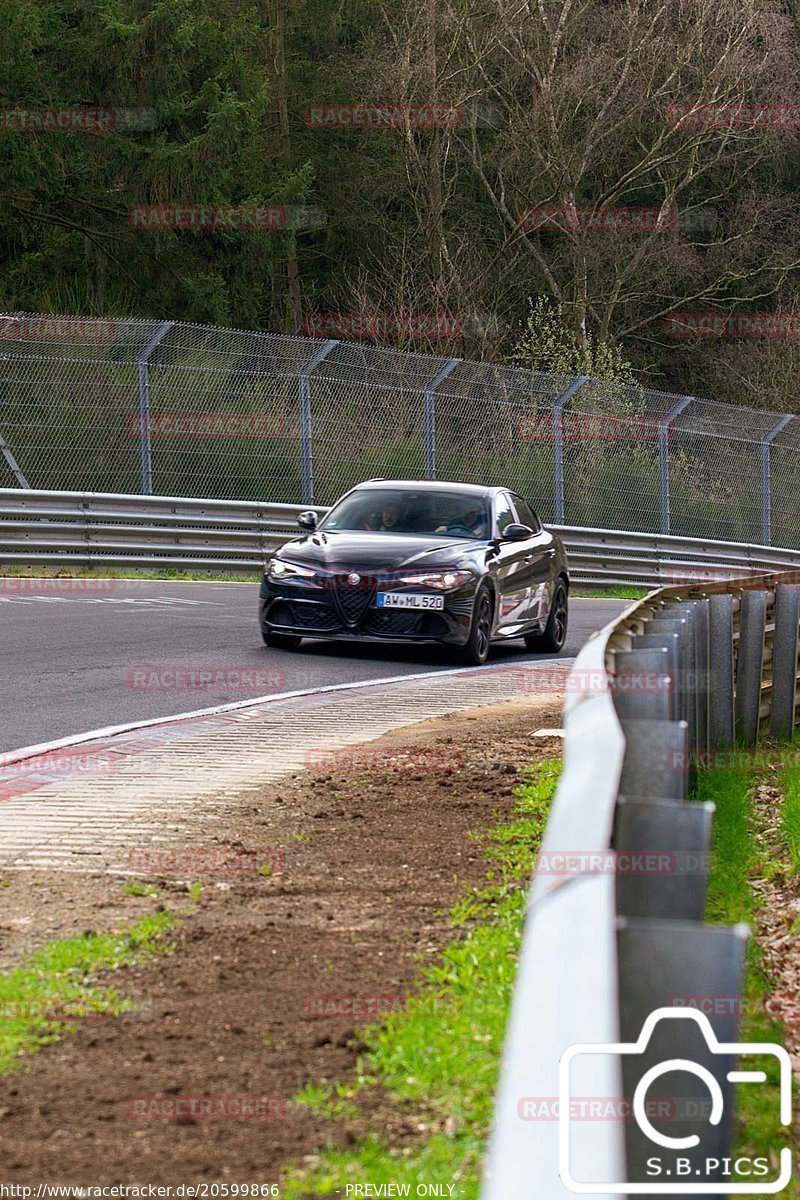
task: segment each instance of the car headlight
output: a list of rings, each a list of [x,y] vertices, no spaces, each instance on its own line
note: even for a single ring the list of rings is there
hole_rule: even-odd
[[[460,587],[473,577],[470,571],[447,571],[440,572],[414,573],[400,576],[398,582],[403,584],[423,586],[438,590],[450,590]]]
[[[266,574],[268,578],[278,580],[293,578],[308,579],[314,578],[315,571],[275,557],[268,563]]]

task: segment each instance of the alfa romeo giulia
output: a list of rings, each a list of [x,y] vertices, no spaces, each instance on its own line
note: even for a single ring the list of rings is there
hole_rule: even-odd
[[[553,654],[562,650],[567,632],[569,577],[565,551],[558,537],[543,527],[527,502],[509,489],[443,482],[370,480],[351,489],[321,519],[313,509],[300,514],[301,536],[284,544],[268,562],[260,591],[260,619],[263,637],[269,647],[296,649],[304,637],[439,644],[452,647],[459,661],[473,666],[486,662],[491,642],[522,638],[529,650]]]

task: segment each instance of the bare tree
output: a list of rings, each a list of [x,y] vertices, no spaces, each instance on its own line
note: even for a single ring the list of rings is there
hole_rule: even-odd
[[[585,340],[590,322],[601,338],[641,336],[659,328],[663,318],[681,308],[711,306],[732,295],[741,301],[776,291],[800,259],[797,243],[765,246],[756,212],[752,225],[707,251],[724,223],[709,231],[697,217],[722,212],[743,177],[777,154],[777,139],[797,139],[797,131],[771,130],[752,118],[751,106],[798,101],[798,66],[792,24],[781,7],[767,0],[629,0],[620,4],[591,0],[468,0],[469,14],[459,27],[465,41],[459,51],[468,76],[506,108],[507,126],[499,143],[488,150],[477,136],[469,144],[473,166],[496,215],[534,263],[544,287],[570,314],[579,344]],[[607,214],[623,206],[650,209],[653,217],[634,232],[615,232]],[[555,210],[543,228],[525,231],[520,212],[550,206]]]

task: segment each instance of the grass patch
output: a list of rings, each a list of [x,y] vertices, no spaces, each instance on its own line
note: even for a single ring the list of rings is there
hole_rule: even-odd
[[[262,570],[258,565],[249,573],[223,571],[211,569],[188,570],[168,567],[159,568],[113,567],[109,566],[85,567],[78,565],[37,566],[20,567],[0,563],[0,578],[56,578],[60,579],[85,578],[145,580],[185,580],[203,582],[257,582]]]
[[[781,775],[781,785],[784,796],[784,802],[782,814],[782,837],[788,853],[793,876],[800,872],[800,767],[790,767]]]
[[[627,585],[610,584],[606,586],[584,586],[578,585],[570,587],[570,596],[578,598],[629,599],[641,599],[648,595],[652,588]]]
[[[354,1084],[314,1083],[297,1097],[298,1101],[333,1117],[346,1118],[369,1089],[379,1109],[401,1110],[420,1136],[401,1150],[386,1141],[383,1121],[350,1150],[324,1152],[312,1167],[288,1169],[283,1200],[331,1196],[348,1183],[409,1183],[446,1179],[458,1183],[458,1196],[470,1200],[478,1195],[480,1168],[489,1127],[524,918],[527,887],[561,768],[555,759],[526,770],[511,821],[477,836],[489,865],[488,885],[471,891],[451,912],[451,923],[460,934],[447,944],[438,962],[425,966],[420,986],[403,1008],[360,1034],[367,1046]]]
[[[159,897],[159,892],[158,888],[151,884],[145,884],[130,880],[124,884],[122,890],[124,894],[137,897]]]
[[[699,773],[694,798],[699,801],[715,803],[716,811],[712,826],[712,857],[708,885],[707,920],[721,924],[753,921],[754,903],[748,880],[759,873],[758,859],[752,834],[752,809],[750,795],[754,782],[754,776],[745,770],[720,768]]]
[[[51,942],[25,964],[0,976],[0,1074],[19,1066],[21,1057],[57,1040],[76,1028],[76,1021],[87,1017],[114,1016],[134,1008],[135,1004],[115,989],[97,986],[95,979],[100,972],[115,970],[135,963],[153,954],[170,950],[164,936],[175,925],[171,913],[162,911],[143,918],[124,932],[116,934],[86,934],[79,937]]]
[[[755,929],[758,917],[758,901],[749,884],[751,880],[773,877],[777,865],[762,849],[757,835],[757,816],[752,800],[752,789],[761,779],[757,773],[740,770],[716,769],[699,773],[694,799],[714,802],[716,810],[712,828],[712,856],[708,890],[707,919],[712,922],[726,924],[745,922]],[[766,1083],[736,1089],[737,1132],[735,1156],[751,1157],[768,1156],[777,1173],[777,1147],[786,1144],[788,1132],[779,1122],[779,1067],[775,1060],[743,1056],[738,1066],[742,1070],[766,1070]],[[767,1003],[771,994],[770,982],[763,969],[761,949],[753,936],[747,946],[743,1012],[738,1040],[749,1043],[762,1042],[785,1044],[782,1025],[767,1013]],[[789,1200],[798,1200],[800,1193],[797,1181],[793,1180],[781,1194]]]

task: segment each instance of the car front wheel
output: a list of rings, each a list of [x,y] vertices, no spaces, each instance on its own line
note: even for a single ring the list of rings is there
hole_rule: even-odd
[[[566,639],[568,624],[568,601],[566,588],[563,582],[559,581],[556,586],[550,613],[546,627],[542,634],[528,635],[524,638],[527,649],[534,652],[552,654],[559,653],[563,647]]]
[[[492,597],[488,587],[481,585],[477,594],[475,602],[469,638],[463,647],[459,648],[458,655],[459,661],[466,665],[477,666],[484,664],[488,657],[491,635],[493,608]]]

